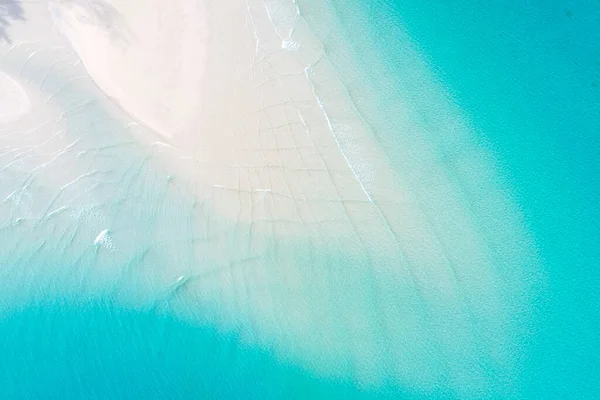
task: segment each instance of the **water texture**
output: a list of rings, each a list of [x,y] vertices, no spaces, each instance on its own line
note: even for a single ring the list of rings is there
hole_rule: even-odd
[[[564,3],[470,2],[421,4],[413,1],[231,1],[227,5],[247,9],[247,31],[257,42],[255,71],[276,72],[273,81],[285,86],[297,76],[280,74],[276,67],[291,57],[305,70],[297,77],[310,86],[307,98],[284,104],[297,110],[311,139],[323,133],[340,152],[334,163],[320,152],[328,184],[315,184],[314,199],[279,195],[270,191],[249,191],[250,219],[218,213],[227,197],[214,187],[199,185],[167,161],[173,153],[154,132],[131,118],[95,85],[84,65],[64,39],[27,40],[19,37],[18,23],[28,24],[19,2],[0,4],[0,71],[27,95],[20,110],[28,116],[0,124],[0,377],[2,398],[442,398],[594,398],[597,391],[595,324],[600,314],[598,304],[598,172],[600,108],[598,89],[600,5],[593,1]],[[111,32],[127,32],[116,11],[101,2],[64,3]],[[260,207],[292,200],[324,218],[302,224],[271,215]],[[355,180],[360,191],[331,193],[341,176]],[[221,5],[212,5],[217,16],[228,15]],[[268,91],[257,88],[263,107]]]

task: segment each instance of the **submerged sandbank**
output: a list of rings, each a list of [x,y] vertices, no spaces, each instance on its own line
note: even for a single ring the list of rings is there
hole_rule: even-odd
[[[93,81],[131,116],[158,133],[160,138],[113,111],[100,93],[82,85],[83,101],[74,100],[80,93],[61,88],[47,89],[62,109],[93,103],[97,114],[82,115],[52,111],[49,120],[68,125],[38,134],[67,133],[74,141],[85,131],[91,150],[55,171],[63,186],[97,169],[107,176],[90,184],[99,215],[90,225],[68,231],[77,240],[58,242],[57,249],[90,246],[82,259],[89,263],[83,286],[92,293],[115,276],[114,293],[123,302],[147,304],[225,329],[243,332],[244,340],[271,348],[277,357],[301,364],[319,374],[345,379],[367,387],[396,386],[420,393],[440,392],[472,397],[500,388],[510,394],[520,319],[510,313],[524,309],[518,266],[530,263],[523,234],[512,206],[493,179],[494,171],[487,154],[473,144],[469,127],[454,110],[423,123],[405,88],[386,89],[379,68],[369,71],[358,63],[329,2],[233,0],[210,2],[182,1],[149,1],[142,6],[120,1],[103,1],[110,18],[98,21],[90,10],[75,3],[52,4],[52,16],[81,58]],[[435,93],[438,88],[406,37],[407,67],[392,73],[413,75]],[[27,63],[37,64],[41,73],[52,66],[52,50],[42,58],[38,49],[19,46],[14,70]],[[128,156],[124,149],[104,160],[106,147],[127,145],[132,136],[151,148],[151,156]],[[376,76],[384,89],[377,93],[357,76]],[[474,188],[485,187],[488,200],[474,198],[480,207],[472,207]],[[82,70],[57,76],[87,82]],[[53,143],[52,151],[72,155],[66,143]],[[63,220],[58,217],[48,235],[60,231]],[[506,236],[518,245],[501,248]],[[463,180],[456,170],[469,173],[472,180]],[[104,245],[109,231],[112,250]],[[96,192],[97,187],[111,188],[108,192]]]
[[[78,22],[75,11],[65,6],[55,13],[62,21],[61,30],[70,38],[95,82],[125,109],[164,136],[163,150],[184,176],[194,181],[201,201],[210,203],[216,212],[235,221],[252,224],[258,229],[292,231],[314,224],[340,231],[339,225],[345,225],[349,214],[358,214],[350,218],[381,218],[373,197],[381,191],[395,202],[409,201],[404,193],[390,182],[389,168],[367,131],[326,58],[324,46],[304,22],[295,3],[283,3],[275,12],[261,2],[233,1],[227,4],[198,6],[199,2],[175,2],[166,6],[156,1],[143,7],[123,7],[121,2],[113,2],[119,13],[126,34],[115,38],[112,29]],[[320,79],[326,77],[331,83],[325,90],[337,90],[331,97],[322,98]]]

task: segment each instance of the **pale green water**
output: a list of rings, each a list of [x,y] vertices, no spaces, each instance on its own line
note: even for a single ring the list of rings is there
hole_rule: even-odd
[[[4,398],[593,398],[596,379],[593,323],[597,318],[597,184],[593,178],[598,159],[598,90],[592,84],[597,77],[598,48],[591,36],[598,9],[569,4],[573,17],[567,17],[562,6],[446,6],[439,2],[426,9],[415,2],[357,2],[350,4],[334,1],[313,8],[298,2],[312,28],[320,35],[352,98],[402,181],[419,196],[442,242],[424,250],[447,246],[445,252],[457,260],[462,300],[458,305],[438,303],[432,296],[416,295],[406,276],[382,271],[406,271],[401,252],[332,237],[268,241],[262,254],[252,253],[244,229],[235,229],[211,215],[210,204],[198,204],[149,157],[150,150],[136,144],[113,116],[118,112],[105,101],[73,109],[98,95],[88,81],[75,81],[56,97],[62,109],[72,110],[56,126],[74,146],[46,171],[30,172],[33,164],[53,158],[39,153],[30,159],[5,152],[0,159],[0,199],[25,188],[0,206],[1,349],[0,378]],[[453,210],[440,196],[443,180],[449,178],[494,256],[492,261],[474,262],[460,250],[471,250],[458,224],[443,217]],[[24,49],[3,66],[50,93],[82,72],[64,65],[53,66],[54,73],[44,78],[53,59],[46,53],[20,69],[31,50]],[[205,289],[168,286],[199,266],[207,277],[199,279]],[[434,281],[449,274],[432,268],[426,258],[413,269],[431,273]],[[441,82],[438,87],[414,55],[424,56]],[[107,246],[93,246],[94,237],[110,227]],[[297,339],[303,320],[297,310],[309,310],[308,329]],[[47,182],[68,181],[95,170],[65,189]],[[247,262],[260,272],[259,276],[230,266]],[[560,33],[572,35],[562,47],[545,45],[556,41]],[[498,191],[515,202],[514,209],[492,195]],[[542,263],[526,250],[532,238]],[[376,382],[361,386],[359,376],[377,376]],[[525,232],[512,230],[521,215],[525,220]],[[272,342],[259,337],[266,329],[275,332]],[[271,294],[272,304],[261,301],[265,286]],[[212,237],[226,237],[217,249]],[[72,177],[61,176],[64,170],[80,172]],[[228,266],[231,274],[211,274]],[[334,6],[337,19],[326,13]],[[496,283],[494,296],[487,283]],[[415,47],[408,47],[407,31]],[[497,161],[502,168],[489,170]]]

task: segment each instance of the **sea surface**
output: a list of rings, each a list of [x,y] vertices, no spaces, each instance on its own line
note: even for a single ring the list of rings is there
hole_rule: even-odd
[[[499,162],[504,177],[509,183],[512,194],[521,208],[529,231],[536,243],[544,277],[543,290],[534,304],[536,323],[527,342],[520,348],[528,357],[521,367],[519,398],[561,399],[572,398],[590,399],[598,396],[598,374],[595,370],[600,358],[597,342],[597,325],[600,320],[600,246],[600,203],[600,181],[596,178],[600,171],[600,3],[596,1],[484,1],[431,2],[426,8],[421,2],[409,1],[363,2],[374,22],[389,17],[405,26],[421,51],[462,110],[478,128],[478,133]],[[392,42],[380,40],[380,47],[393,63],[394,57]]]
[[[402,293],[412,290],[406,275],[392,273],[406,265],[369,241],[369,249],[346,249],[341,238],[262,239],[261,252],[255,250],[246,231],[211,214],[210,204],[198,203],[189,188],[153,157],[163,149],[143,144],[139,137],[153,134],[136,124],[97,89],[68,45],[57,42],[54,49],[31,41],[1,48],[0,68],[31,94],[32,117],[0,128],[0,397],[8,399],[151,399],[155,398],[276,399],[450,399],[455,398],[594,399],[599,392],[597,332],[600,319],[600,178],[600,3],[596,1],[432,1],[330,0],[295,1],[312,31],[321,39],[329,61],[399,180],[417,193],[443,244],[456,246],[444,251],[460,265],[453,271],[461,299],[456,309],[431,295],[425,305]],[[410,267],[423,272],[423,279],[445,279],[451,274],[437,271],[423,254],[444,246],[426,243],[417,255],[424,261]],[[479,261],[464,227],[474,226],[493,257]],[[439,193],[457,197],[457,215]],[[300,306],[313,313],[306,329]],[[260,272],[253,275],[242,267],[247,263]],[[316,90],[328,91],[326,80]],[[269,291],[271,304],[261,294]]]

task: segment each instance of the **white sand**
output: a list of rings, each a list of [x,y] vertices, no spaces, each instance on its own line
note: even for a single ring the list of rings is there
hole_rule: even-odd
[[[24,116],[30,109],[30,103],[28,95],[24,90],[17,82],[6,75],[0,72],[0,124],[12,122],[17,120]]]
[[[81,9],[63,5],[54,12],[59,18],[61,29],[73,44],[96,83],[128,112],[161,134],[174,152],[168,158],[186,160],[179,163],[180,172],[197,183],[198,194],[203,200],[210,199],[217,212],[233,219],[269,229],[296,230],[299,226],[319,222],[336,226],[347,221],[347,215],[354,212],[377,216],[373,203],[378,187],[397,202],[405,201],[402,191],[391,184],[385,159],[371,140],[323,54],[322,44],[308,28],[292,2],[269,8],[261,1],[231,0],[227,4],[192,1],[165,2],[156,0],[133,6],[128,2],[112,0],[107,2],[117,10],[122,28],[114,34],[115,28],[80,22],[77,16]],[[325,99],[321,98],[313,76],[316,70],[337,93]],[[353,205],[347,208],[343,200]]]
[[[205,59],[207,30],[204,11],[199,2],[178,2],[169,3],[153,0],[139,4],[135,2],[121,1],[100,2],[97,8],[76,1],[51,4],[51,11],[62,32],[69,38],[96,83],[130,114],[143,121],[165,136],[191,131],[199,107],[200,91]],[[102,20],[97,14],[105,15]]]

